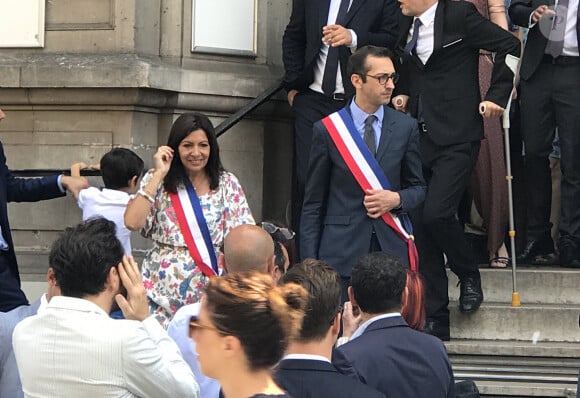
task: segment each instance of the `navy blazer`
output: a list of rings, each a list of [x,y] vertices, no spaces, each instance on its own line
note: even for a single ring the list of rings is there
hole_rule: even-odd
[[[332,364],[323,361],[300,359],[287,359],[281,361],[275,373],[275,379],[278,385],[286,391],[294,398],[386,398],[383,394],[359,382],[340,374]]]
[[[37,313],[41,300],[39,299],[32,305],[21,306],[5,313],[0,313],[0,397],[19,398],[24,396],[12,345],[12,336],[15,326],[22,320]]]
[[[548,37],[545,32],[546,27],[544,23],[552,23],[552,18],[544,18],[537,23],[529,30],[527,38],[523,57],[520,70],[520,75],[523,80],[529,80],[538,68],[545,54],[545,49],[548,42]],[[509,9],[509,15],[513,22],[518,25],[524,27],[528,27],[530,21],[530,17],[537,7],[543,5],[554,6],[556,0],[512,0]],[[578,16],[576,26],[576,32],[578,43],[580,43],[580,6],[578,9]]]
[[[342,158],[324,125],[319,121],[314,126],[312,147],[309,164],[301,223],[300,244],[302,258],[315,258],[328,262],[343,276],[350,276],[353,263],[369,252],[372,234],[374,231],[383,251],[397,256],[408,265],[408,251],[406,243],[380,218],[374,219],[368,217],[363,202],[365,195]],[[419,147],[419,135],[416,120],[385,105],[381,136],[377,150],[376,159],[392,185],[392,189],[400,194],[402,202],[402,211],[406,212],[418,206],[425,199],[425,184],[423,179]]]
[[[336,349],[333,354],[332,362],[340,372],[363,382],[388,396],[397,397],[430,398],[455,398],[453,372],[443,343],[435,337],[410,328],[401,316],[379,319],[370,324],[361,335]]]
[[[401,55],[398,68],[401,78],[395,89],[395,94],[405,94],[410,96],[408,109],[413,117],[421,116],[427,127],[429,136],[436,144],[441,146],[478,141],[483,138],[483,121],[478,108],[481,101],[478,73],[480,49],[495,53],[491,84],[485,99],[503,107],[507,105],[513,86],[513,74],[505,64],[505,58],[508,53],[519,58],[520,52],[520,43],[514,36],[479,14],[474,5],[465,1],[439,0],[436,10],[434,24],[434,51],[424,66],[416,55],[403,54],[413,17],[403,17],[400,23],[400,34],[396,52]],[[421,101],[421,115],[419,115],[419,97]]]
[[[9,247],[8,253],[11,273],[19,280],[19,274],[13,242],[11,234],[7,210],[7,202],[31,202],[65,196],[65,193],[61,192],[57,183],[58,176],[52,176],[34,179],[24,178],[17,178],[12,175],[8,169],[2,143],[0,143],[0,226],[2,231],[2,235],[6,241]]]
[[[300,91],[306,90],[314,79],[314,68],[319,55],[322,44],[322,29],[327,23],[330,0],[293,0],[290,20],[285,30],[282,43],[285,72],[284,82],[287,90],[296,89]],[[357,48],[367,45],[383,46],[393,49],[397,38],[398,22],[400,12],[397,0],[353,0],[343,24],[346,29],[351,29],[357,34]],[[339,51],[339,56],[342,78],[346,94],[351,95],[354,91],[346,71],[347,62],[352,50],[345,46],[340,46]]]

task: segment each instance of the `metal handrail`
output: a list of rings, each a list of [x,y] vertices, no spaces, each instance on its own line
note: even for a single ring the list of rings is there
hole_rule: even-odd
[[[283,80],[281,79],[267,89],[243,107],[220,123],[215,129],[217,138],[222,135],[248,115],[251,112],[261,105],[268,101],[283,88]],[[70,175],[70,169],[20,169],[18,170],[11,170],[12,175],[19,177],[37,177],[48,176],[58,174]],[[99,176],[102,174],[97,170],[81,170],[81,176]]]

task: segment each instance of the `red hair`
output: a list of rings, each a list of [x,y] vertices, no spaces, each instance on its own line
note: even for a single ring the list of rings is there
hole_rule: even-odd
[[[406,275],[407,273],[406,283],[402,298],[402,307],[401,312],[402,316],[411,328],[419,331],[423,331],[425,325],[426,317],[424,302],[424,284],[418,272],[407,269]]]

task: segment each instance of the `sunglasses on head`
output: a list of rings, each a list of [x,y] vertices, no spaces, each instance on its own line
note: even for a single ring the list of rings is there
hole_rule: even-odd
[[[284,239],[289,240],[295,237],[295,232],[288,228],[285,228],[279,227],[272,223],[268,222],[262,222],[261,225],[263,229],[267,232],[272,235],[273,234],[280,233]]]

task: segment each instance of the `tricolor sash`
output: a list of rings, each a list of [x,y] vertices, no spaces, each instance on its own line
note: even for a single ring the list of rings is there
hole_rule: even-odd
[[[344,108],[322,119],[322,123],[326,128],[344,161],[363,191],[370,189],[392,190],[391,185],[383,171],[363,140],[356,128],[350,114]],[[412,226],[408,216],[405,212],[399,216],[388,212],[380,216],[385,223],[396,232],[398,236],[407,243],[410,269],[414,271],[418,271],[418,255],[412,232]]]
[[[218,275],[218,269],[216,257],[208,227],[202,211],[201,205],[194,188],[190,181],[186,180],[184,185],[179,186],[176,193],[170,193],[170,197],[174,208],[181,231],[190,254],[196,265],[202,272],[205,276],[210,277]]]

